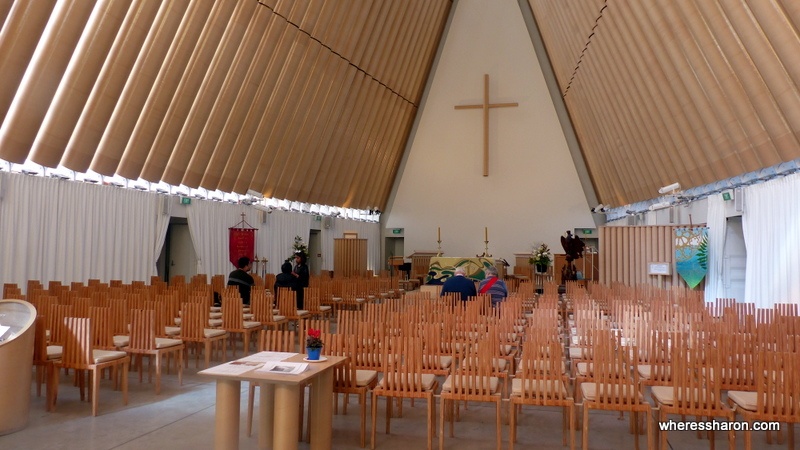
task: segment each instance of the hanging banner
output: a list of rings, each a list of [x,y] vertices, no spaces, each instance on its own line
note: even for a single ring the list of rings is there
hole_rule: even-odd
[[[675,257],[676,271],[684,280],[690,288],[695,288],[703,279],[707,272],[708,250],[708,227],[695,227],[693,228],[675,228]]]
[[[243,256],[250,258],[251,262],[254,258],[255,250],[255,235],[256,229],[252,228],[229,228],[229,248],[230,262],[235,266],[237,266],[238,259]]]

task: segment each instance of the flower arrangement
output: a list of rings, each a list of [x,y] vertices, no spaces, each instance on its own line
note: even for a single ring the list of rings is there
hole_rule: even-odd
[[[323,348],[324,344],[321,338],[321,330],[317,329],[309,329],[307,334],[306,341],[306,348],[311,349],[319,349]]]
[[[534,249],[532,255],[529,259],[529,263],[533,265],[538,265],[549,266],[552,261],[552,254],[549,248],[545,243],[541,243],[539,246]]]

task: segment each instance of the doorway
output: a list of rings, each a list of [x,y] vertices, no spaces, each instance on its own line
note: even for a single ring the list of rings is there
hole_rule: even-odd
[[[724,297],[729,298],[735,298],[737,302],[743,302],[745,293],[746,253],[746,248],[743,234],[742,219],[741,215],[727,218],[727,224],[723,254],[723,277]]]
[[[309,271],[311,275],[319,275],[322,265],[321,237],[320,230],[310,230],[310,234],[308,248],[309,253],[308,258]]]
[[[385,252],[386,258],[384,262],[385,269],[390,271],[394,270],[396,272],[397,269],[390,266],[389,262],[393,256],[404,257],[404,237],[385,237]],[[397,273],[393,273],[393,275],[397,275]]]
[[[195,249],[190,233],[187,219],[183,218],[171,217],[164,244],[157,262],[157,266],[158,274],[163,280],[168,281],[175,276],[183,275],[188,282],[197,272],[197,258]]]

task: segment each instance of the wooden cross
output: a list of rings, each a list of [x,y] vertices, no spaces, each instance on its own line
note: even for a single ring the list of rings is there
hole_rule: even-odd
[[[513,107],[517,107],[519,103],[489,103],[489,74],[484,74],[484,99],[482,104],[464,105],[456,105],[454,109],[483,109],[484,138],[483,161],[483,176],[488,177],[489,153],[489,108]]]

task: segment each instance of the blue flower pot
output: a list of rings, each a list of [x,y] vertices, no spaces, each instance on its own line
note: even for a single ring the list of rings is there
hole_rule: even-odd
[[[307,353],[307,359],[310,360],[319,360],[320,358],[321,348],[308,348],[306,349]]]

